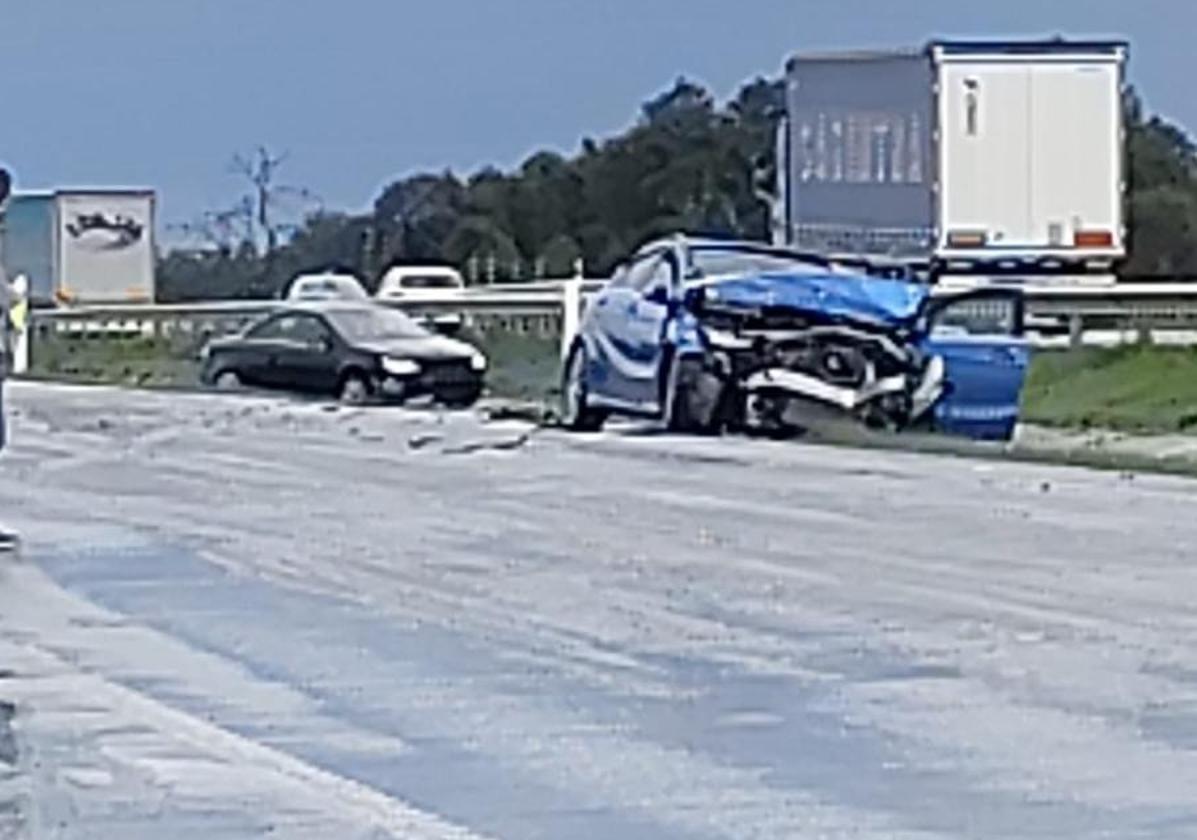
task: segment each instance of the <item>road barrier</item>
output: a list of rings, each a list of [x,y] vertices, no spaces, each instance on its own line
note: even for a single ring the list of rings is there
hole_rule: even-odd
[[[280,300],[204,302],[183,304],[82,306],[33,312],[29,323],[30,371],[46,375],[85,376],[84,368],[99,358],[132,370],[128,359],[158,359],[193,368],[201,346],[212,338],[234,333],[283,304]],[[1177,344],[1197,344],[1197,283],[1115,283],[1102,285],[1046,284],[1025,286],[1029,332],[1035,344],[1044,347],[1150,341]],[[574,279],[474,288],[442,296],[386,302],[418,317],[460,316],[466,335],[484,345],[532,341],[542,355],[550,346],[564,350],[573,336],[588,295],[601,287],[603,280]]]

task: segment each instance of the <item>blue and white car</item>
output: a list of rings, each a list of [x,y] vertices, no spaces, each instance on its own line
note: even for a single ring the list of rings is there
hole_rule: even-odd
[[[922,427],[983,439],[1009,440],[1015,425],[1030,351],[1023,335],[1023,304],[1017,289],[1001,288],[937,295],[930,286],[910,279],[884,279],[822,258],[752,243],[677,237],[647,244],[616,270],[610,282],[587,302],[578,333],[566,355],[563,378],[563,422],[574,430],[597,430],[612,413],[657,418],[678,431],[713,432],[733,428],[778,432],[852,419],[873,427],[895,430]]]

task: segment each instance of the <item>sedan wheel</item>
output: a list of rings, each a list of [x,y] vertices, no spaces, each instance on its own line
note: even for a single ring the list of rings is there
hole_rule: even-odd
[[[340,401],[347,405],[362,405],[369,401],[371,390],[365,378],[357,374],[350,374],[343,381],[340,392]]]
[[[702,414],[702,407],[696,404],[699,396],[696,392],[696,379],[701,373],[701,361],[690,358],[674,358],[670,364],[662,396],[662,419],[666,428],[674,432],[708,434],[716,432],[718,427],[712,407],[707,406],[707,415]]]
[[[217,390],[228,392],[235,392],[243,389],[243,382],[240,376],[236,371],[226,370],[218,374],[214,381],[215,386]]]

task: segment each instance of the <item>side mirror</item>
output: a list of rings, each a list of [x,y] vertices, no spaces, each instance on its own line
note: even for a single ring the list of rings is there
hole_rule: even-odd
[[[327,354],[332,352],[334,348],[331,338],[326,336],[319,339],[317,343],[318,351],[324,354]]]

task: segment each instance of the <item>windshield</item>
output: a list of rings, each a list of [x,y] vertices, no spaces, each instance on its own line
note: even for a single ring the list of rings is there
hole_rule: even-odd
[[[295,293],[295,297],[304,298],[324,298],[334,296],[337,291],[336,287],[331,283],[324,282],[322,283],[316,283],[304,284],[298,287]]]
[[[832,271],[827,266],[782,252],[756,251],[741,249],[702,247],[690,249],[691,262],[689,275],[690,279],[701,279],[735,274],[754,273],[779,273],[826,274]]]
[[[427,289],[458,288],[460,284],[455,276],[449,275],[410,275],[400,279],[399,285],[404,288],[413,289]]]
[[[351,309],[328,312],[327,316],[341,334],[347,339],[353,341],[365,341],[386,339],[419,337],[427,335],[428,331],[406,315],[397,310],[381,308],[374,309]]]
[[[330,277],[322,278],[303,279],[296,282],[290,295],[294,299],[328,299],[332,298],[355,299],[362,299],[366,297],[365,293],[357,281],[351,278],[341,278]]]

